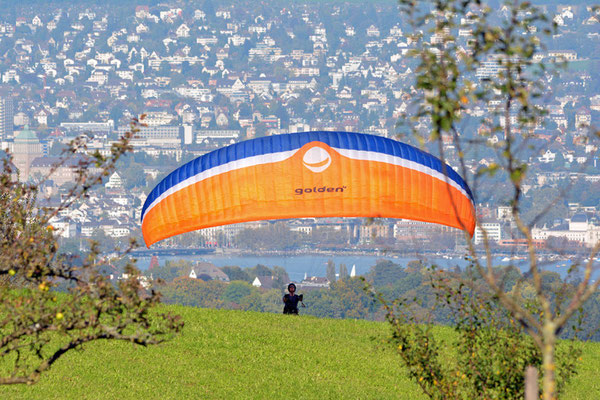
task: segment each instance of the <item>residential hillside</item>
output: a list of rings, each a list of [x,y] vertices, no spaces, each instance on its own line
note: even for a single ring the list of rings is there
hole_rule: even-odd
[[[416,61],[408,54],[417,44],[411,40],[410,24],[393,1],[331,1],[221,2],[206,0],[202,1],[130,2],[109,1],[110,6],[90,1],[5,2],[0,15],[0,145],[12,152],[20,180],[38,180],[50,172],[66,142],[82,136],[88,149],[106,154],[116,139],[130,128],[131,120],[145,115],[144,124],[133,141],[134,155],[118,164],[118,173],[110,177],[102,191],[91,194],[86,205],[54,219],[57,234],[78,246],[81,239],[92,238],[105,242],[139,235],[141,205],[151,188],[178,165],[220,147],[249,138],[313,130],[359,131],[394,138],[406,131],[407,114],[414,110]],[[522,156],[531,166],[524,186],[524,209],[547,200],[575,180],[578,187],[539,222],[533,238],[543,244],[550,238],[571,242],[576,247],[591,247],[600,239],[600,224],[598,220],[600,168],[596,144],[586,141],[588,126],[600,124],[600,53],[599,16],[591,1],[539,2],[539,6],[558,26],[555,34],[544,39],[534,61],[549,66],[554,61],[569,60],[570,66],[556,74],[549,72],[539,77],[545,93],[540,105],[549,112],[528,128],[531,144]],[[453,250],[460,233],[426,224],[391,221],[382,230],[363,227],[360,219],[341,222],[304,221],[288,227],[308,237],[312,231],[326,237],[328,229],[343,233],[327,247],[379,247],[383,244],[404,248],[431,245]],[[488,235],[500,247],[512,251],[519,248],[519,237],[505,211],[507,204],[500,176],[478,187],[478,212],[485,221]],[[462,138],[503,142],[502,134],[486,131],[486,125],[499,122],[497,104],[491,101],[467,109],[459,129]],[[240,246],[234,238],[248,225],[204,230],[194,246]],[[74,163],[61,166],[44,182],[44,194],[58,199],[75,179]],[[468,77],[476,84],[496,76],[503,68],[492,54]],[[495,162],[493,150],[466,154],[466,169],[473,174]],[[450,32],[459,47],[467,51],[474,32],[468,23]],[[458,166],[454,142],[447,137],[443,144],[448,162]],[[497,1],[490,1],[495,18],[506,18],[508,10]],[[573,224],[573,216],[585,212],[588,224]],[[409,127],[427,131],[428,121],[420,120]],[[161,245],[188,246],[190,241],[179,239]],[[434,44],[441,39],[426,33],[425,40]],[[509,112],[512,122],[518,121],[517,108]]]

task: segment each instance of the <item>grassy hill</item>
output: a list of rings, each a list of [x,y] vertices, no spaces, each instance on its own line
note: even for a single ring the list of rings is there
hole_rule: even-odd
[[[175,311],[183,316],[186,324],[183,334],[174,340],[159,346],[143,348],[124,343],[100,342],[85,346],[85,352],[73,352],[64,357],[34,386],[0,387],[0,399],[195,399],[253,398],[257,399],[293,397],[301,399],[385,399],[389,398],[422,399],[419,387],[404,376],[398,356],[384,341],[389,331],[387,324],[364,321],[319,319],[305,316],[296,317],[261,313],[174,307]],[[600,398],[600,343],[587,344],[580,371],[563,399],[585,399]],[[440,336],[450,337],[452,330],[440,329]]]

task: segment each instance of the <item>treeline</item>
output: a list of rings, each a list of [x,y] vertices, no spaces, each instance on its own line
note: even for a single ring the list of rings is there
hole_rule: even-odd
[[[237,266],[227,266],[220,268],[229,278],[231,282],[225,282],[204,276],[203,279],[193,279],[188,277],[193,266],[189,261],[167,261],[163,266],[152,268],[152,278],[163,280],[159,287],[165,303],[200,307],[237,309],[270,312],[281,312],[283,308],[282,297],[290,280],[286,271],[281,267],[276,266],[269,268],[263,265],[243,269]],[[364,290],[367,283],[372,284],[389,298],[419,296],[424,308],[428,307],[433,295],[424,296],[427,291],[427,271],[423,265],[418,262],[414,262],[405,267],[383,260],[372,267],[365,279],[361,277],[349,278],[346,266],[342,264],[337,269],[333,262],[328,262],[328,277],[331,282],[330,288],[303,288],[299,286],[299,293],[305,293],[305,308],[300,309],[302,314],[333,318],[383,319],[383,312],[380,305]],[[272,277],[271,289],[257,288],[251,284],[256,277]],[[336,280],[336,269],[342,278]]]
[[[151,270],[152,278],[163,282],[158,284],[165,303],[210,308],[220,308],[249,310],[265,312],[282,312],[282,289],[260,289],[251,285],[256,277],[270,277],[272,287],[277,288],[283,288],[289,283],[290,279],[284,268],[276,266],[271,268],[259,264],[254,267],[242,269],[238,266],[226,266],[219,269],[227,275],[229,282],[213,279],[207,275],[199,275],[199,279],[189,278],[189,274],[194,264],[180,259],[180,261],[167,261],[164,266],[155,267]]]
[[[453,314],[439,299],[444,297],[432,286],[432,279],[443,279],[446,285],[455,286],[466,284],[475,289],[486,287],[484,282],[473,268],[438,271],[419,261],[413,261],[404,266],[385,260],[379,260],[364,277],[348,277],[341,264],[338,268],[330,261],[329,268],[343,272],[338,275],[344,278],[335,280],[335,274],[328,274],[332,282],[329,288],[299,288],[299,293],[303,293],[306,307],[300,309],[300,314],[331,318],[347,318],[383,320],[385,314],[381,303],[370,294],[373,290],[389,301],[400,298],[408,300],[411,305],[411,312],[417,319],[442,324],[453,323]],[[231,279],[229,283],[205,277],[201,279],[192,279],[188,277],[192,264],[184,260],[165,264],[152,270],[153,277],[163,280],[160,289],[165,303],[200,307],[233,309],[280,313],[283,308],[282,297],[290,278],[282,267],[269,268],[263,265],[243,269],[237,266],[219,268]],[[600,340],[600,294],[596,294],[583,308],[570,326],[574,329],[565,330],[562,337],[571,337],[576,334],[583,339]],[[504,288],[507,293],[520,296],[525,299],[532,298],[535,289],[531,281],[515,267],[497,271],[503,275]],[[573,289],[577,279],[563,280],[558,273],[547,271],[542,273],[542,286],[553,294],[553,300],[558,308],[565,305],[560,300]],[[254,277],[272,277],[272,289],[252,287]],[[367,285],[371,290],[364,290]]]

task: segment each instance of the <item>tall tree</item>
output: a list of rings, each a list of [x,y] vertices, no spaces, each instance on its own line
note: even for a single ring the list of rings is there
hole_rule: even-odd
[[[332,260],[328,260],[327,263],[326,272],[326,276],[330,283],[334,283],[336,280],[336,273],[335,264]]]
[[[341,263],[339,269],[339,280],[342,280],[348,278],[349,274],[346,265],[346,264]]]

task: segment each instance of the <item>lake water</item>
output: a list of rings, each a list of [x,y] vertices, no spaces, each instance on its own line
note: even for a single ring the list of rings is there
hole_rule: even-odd
[[[332,260],[339,272],[339,264],[346,264],[348,272],[355,266],[357,275],[363,275],[369,272],[370,268],[376,264],[378,260],[388,260],[405,267],[409,262],[420,258],[430,263],[434,263],[443,269],[452,268],[456,266],[465,267],[468,263],[462,258],[442,258],[438,256],[433,256],[429,258],[421,256],[409,257],[361,255],[304,255],[276,256],[255,255],[213,254],[200,256],[179,256],[159,257],[159,264],[163,265],[168,260],[207,261],[219,267],[228,266],[238,266],[242,268],[249,268],[261,264],[268,267],[279,266],[286,270],[292,281],[301,281],[306,273],[309,276],[325,276],[327,260]],[[545,263],[544,269],[556,272],[565,277],[571,264],[570,259]],[[138,258],[138,267],[142,270],[149,268],[150,258]],[[495,265],[508,265],[512,260],[499,257],[494,259]],[[526,260],[513,261],[523,272],[529,267]],[[593,278],[597,279],[600,274],[597,267]]]

